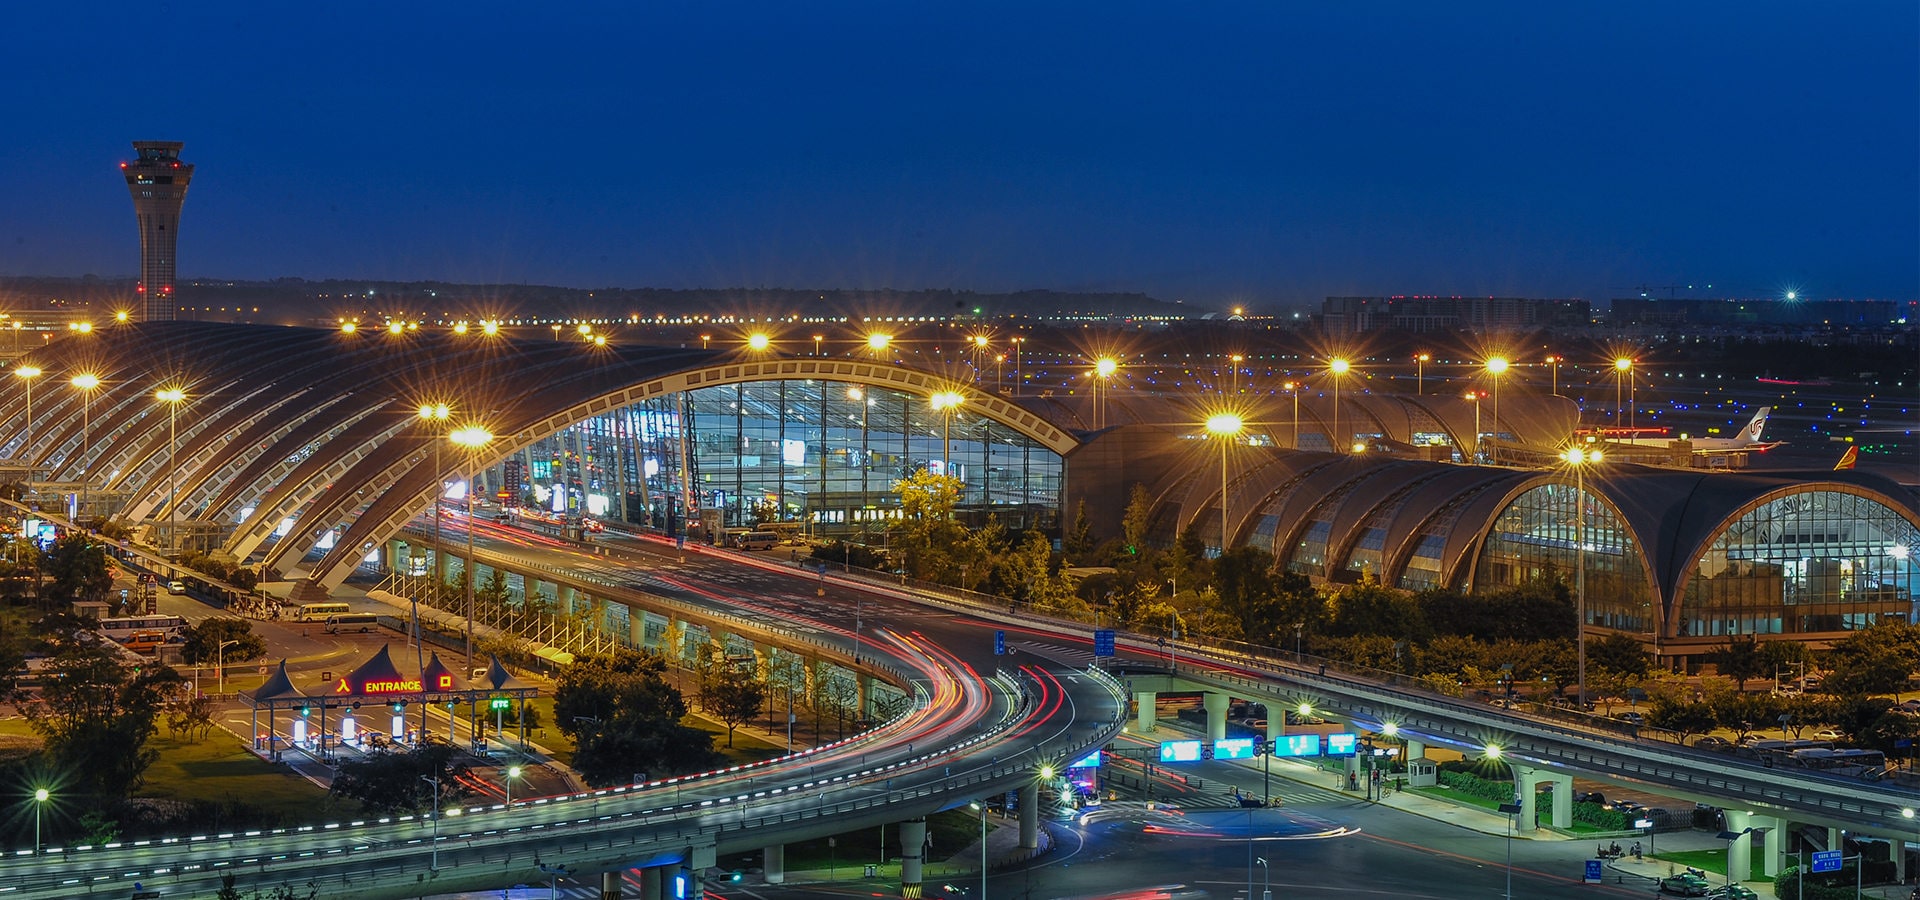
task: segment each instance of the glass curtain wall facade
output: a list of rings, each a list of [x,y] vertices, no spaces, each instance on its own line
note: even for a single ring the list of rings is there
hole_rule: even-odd
[[[1777,497],[1740,516],[1711,543],[1688,573],[1676,623],[1678,636],[1802,633],[1859,630],[1882,621],[1914,621],[1913,592],[1917,567],[1911,553],[1918,536],[1913,525],[1893,509],[1865,497],[1833,491],[1809,491]]]
[[[920,395],[838,382],[787,380],[721,385],[661,397],[590,418],[532,446],[522,455],[528,482],[523,493],[526,504],[551,515],[608,519],[674,532],[684,515],[682,497],[689,484],[703,519],[729,529],[763,526],[779,531],[879,542],[899,506],[891,486],[917,469],[950,473],[965,483],[957,514],[965,521],[983,523],[990,514],[1008,528],[1056,531],[1062,475],[1062,457],[1009,427],[960,408],[949,417]]]
[[[1589,491],[1577,497],[1573,482],[1545,484],[1523,492],[1497,517],[1484,544],[1475,569],[1473,590],[1477,592],[1555,578],[1570,586],[1575,585],[1579,556],[1576,534],[1583,528],[1587,624],[1627,632],[1653,632],[1657,618],[1653,605],[1656,593],[1648,582],[1639,550],[1611,508]]]

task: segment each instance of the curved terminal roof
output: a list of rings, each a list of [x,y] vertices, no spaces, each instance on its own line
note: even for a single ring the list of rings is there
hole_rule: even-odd
[[[129,520],[217,523],[234,526],[222,549],[241,559],[258,558],[270,571],[288,572],[330,531],[341,536],[308,577],[323,588],[344,581],[366,547],[384,540],[429,506],[438,486],[462,472],[497,461],[592,415],[689,389],[751,381],[819,379],[888,388],[918,395],[959,391],[969,412],[997,421],[1063,456],[1080,444],[1077,436],[1040,410],[898,362],[552,340],[429,331],[339,330],[189,322],[145,322],[58,341],[20,361],[42,372],[0,399],[0,454],[41,483],[85,485],[110,497]],[[473,460],[446,442],[447,432],[471,423],[496,436]],[[416,409],[439,402],[451,407],[445,422],[421,420]],[[169,406],[155,396],[167,387],[185,391],[186,401]],[[98,378],[98,388],[82,391],[72,380],[83,373]],[[274,532],[289,519],[297,524],[283,537]]]

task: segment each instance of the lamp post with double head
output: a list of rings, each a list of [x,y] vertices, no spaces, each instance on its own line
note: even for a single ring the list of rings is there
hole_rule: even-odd
[[[1416,395],[1421,396],[1424,392],[1424,367],[1425,363],[1431,360],[1431,354],[1423,352],[1416,355]]]
[[[1118,364],[1116,360],[1110,357],[1100,357],[1095,364],[1094,400],[1093,421],[1095,431],[1103,428],[1106,423],[1105,406],[1110,397],[1109,379],[1116,373]]]
[[[1515,817],[1523,811],[1517,793],[1512,802],[1500,804],[1497,809],[1507,818],[1506,855],[1506,881],[1505,896],[1506,900],[1512,900],[1512,845]],[[1504,762],[1501,748],[1495,745],[1488,745],[1484,751],[1485,758]],[[1508,763],[1509,772],[1513,767]]]
[[[434,450],[432,510],[432,536],[435,564],[431,567],[433,587],[429,606],[438,608],[443,566],[439,564],[444,552],[441,542],[441,503],[446,489],[441,454],[442,443],[436,431],[428,436]],[[417,418],[431,427],[436,429],[450,417],[450,409],[445,403],[421,404],[417,410]],[[421,627],[417,610],[418,602],[417,597],[413,603],[417,646],[422,642]]]
[[[952,418],[964,401],[959,393],[952,391],[942,391],[931,395],[930,404],[933,410],[942,413],[943,428],[942,433],[941,475],[951,477],[950,448],[950,430]],[[961,492],[964,494],[964,485]]]
[[[1603,456],[1600,450],[1574,446],[1563,452],[1562,458],[1574,471],[1576,478],[1574,504],[1576,559],[1575,590],[1577,625],[1576,632],[1578,699],[1580,711],[1586,710],[1587,695],[1585,629],[1587,618],[1585,597],[1586,545],[1585,531],[1586,509],[1584,485],[1584,473],[1587,468],[1602,461]]]
[[[50,791],[43,787],[35,790],[33,795],[35,812],[35,835],[34,852],[36,856],[42,849],[42,812],[46,803],[50,798]]]
[[[449,438],[468,453],[469,478],[465,494],[466,508],[467,553],[463,571],[463,577],[466,606],[465,644],[466,676],[470,678],[473,665],[473,620],[475,613],[474,497],[476,486],[479,451],[492,441],[494,436],[483,426],[469,425],[453,431]]]
[[[216,663],[218,671],[218,685],[217,690],[220,694],[224,694],[224,651],[227,647],[239,644],[239,639],[221,641],[217,647],[217,658]]]
[[[1494,356],[1487,360],[1486,369],[1492,381],[1493,415],[1491,430],[1496,438],[1496,451],[1498,444],[1498,436],[1500,432],[1499,386],[1500,382],[1500,376],[1506,372],[1510,366],[1510,362],[1507,358],[1500,356]]]
[[[1614,360],[1614,367],[1616,374],[1616,404],[1614,426],[1619,427],[1622,420],[1622,407],[1623,385],[1631,376],[1633,360],[1626,357],[1619,357]]]

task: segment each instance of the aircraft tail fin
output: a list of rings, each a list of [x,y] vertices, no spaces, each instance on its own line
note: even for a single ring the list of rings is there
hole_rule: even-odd
[[[1858,446],[1849,446],[1836,464],[1833,470],[1851,470],[1855,468],[1858,456]]]
[[[1762,407],[1756,413],[1743,431],[1744,439],[1752,443],[1761,443],[1761,435],[1764,429],[1766,421],[1771,411],[1771,407]]]

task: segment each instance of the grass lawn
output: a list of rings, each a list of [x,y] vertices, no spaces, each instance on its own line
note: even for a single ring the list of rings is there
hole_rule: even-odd
[[[713,745],[728,765],[750,763],[785,755],[785,743],[773,744],[741,731],[736,731],[732,748],[728,749],[725,726],[691,712],[681,723],[714,735]],[[541,727],[530,739],[551,751],[553,758],[564,764],[571,764],[575,748],[574,742],[554,724],[553,700],[549,695],[530,699],[527,704],[536,711]],[[514,726],[509,723],[508,730],[513,732]]]
[[[1724,848],[1673,852],[1660,852],[1652,854],[1652,858],[1673,862],[1681,866],[1689,866],[1710,873],[1725,876],[1727,852]],[[1751,861],[1752,871],[1746,881],[1770,882],[1774,880],[1764,874],[1764,861],[1758,852]]]
[[[239,801],[289,820],[310,821],[327,814],[331,807],[326,791],[309,782],[261,760],[249,753],[238,737],[217,728],[197,744],[174,740],[162,733],[150,743],[160,756],[146,772],[146,782],[137,796],[190,801],[199,800],[220,803]]]
[[[1480,797],[1438,786],[1408,789],[1422,795],[1498,813],[1499,801]],[[1542,827],[1551,827],[1551,801],[1543,797],[1536,807],[1537,822]],[[1602,833],[1603,829],[1575,820],[1570,828],[1563,830],[1574,835],[1582,835]]]

